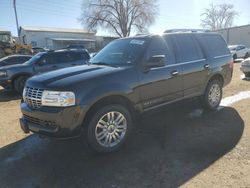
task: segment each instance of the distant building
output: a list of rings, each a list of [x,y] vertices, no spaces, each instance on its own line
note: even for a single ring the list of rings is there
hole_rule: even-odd
[[[250,23],[249,25],[245,25],[241,26],[233,27],[225,29],[218,30],[215,32],[221,33],[219,34],[223,34],[222,35],[229,45],[237,44],[241,44],[245,45],[250,48]]]
[[[21,26],[20,29],[20,36],[22,43],[26,44],[30,44],[34,47],[43,47],[51,49],[59,49],[67,47],[69,45],[81,45],[90,50],[90,51],[94,51],[95,49],[95,45],[96,41],[95,34],[94,32],[85,31],[81,29],[71,29],[61,28],[39,27],[31,27]]]

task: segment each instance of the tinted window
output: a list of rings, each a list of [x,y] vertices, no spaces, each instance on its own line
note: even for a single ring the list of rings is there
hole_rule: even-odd
[[[163,38],[158,36],[153,38],[152,38],[150,43],[147,49],[145,59],[147,60],[151,57],[157,55],[165,55],[165,61],[166,63],[166,58],[167,54],[166,53],[167,49],[166,44]]]
[[[175,62],[175,47],[173,39],[173,35],[166,35],[165,34],[164,39],[168,48],[167,55],[167,64],[171,64],[171,62]]]
[[[201,35],[199,38],[203,45],[207,50],[209,54],[213,57],[229,54],[230,53],[227,47],[227,45],[226,43],[220,35]]]
[[[56,53],[53,55],[57,56],[58,62],[59,63],[65,63],[70,62],[72,58],[71,58],[69,53],[67,52],[59,52],[61,53]]]
[[[31,57],[21,57],[20,62],[23,63],[29,60]]]
[[[45,54],[41,57],[40,62],[42,62],[44,64],[54,64],[58,63],[58,59],[56,54],[54,53],[47,53],[49,54]]]
[[[190,35],[176,35],[175,38],[176,43],[177,47],[176,51],[177,53],[177,62],[184,62],[198,60],[204,58],[201,50],[198,44],[194,38]]]
[[[84,52],[72,52],[70,53],[73,61],[77,61],[81,60],[85,61],[83,60],[89,60],[90,58],[89,54],[87,52],[83,51]]]

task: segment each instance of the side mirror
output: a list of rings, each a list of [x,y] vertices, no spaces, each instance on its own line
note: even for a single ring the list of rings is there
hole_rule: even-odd
[[[155,55],[151,57],[146,61],[146,63],[144,65],[144,67],[148,68],[161,67],[165,66],[165,61],[164,63],[165,57],[165,55]]]

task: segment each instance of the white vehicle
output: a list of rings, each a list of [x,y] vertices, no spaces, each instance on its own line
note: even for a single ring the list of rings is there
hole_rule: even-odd
[[[250,54],[249,49],[244,45],[229,45],[228,47],[233,56],[233,59],[242,58],[248,58]]]
[[[240,68],[243,73],[244,73],[246,77],[250,77],[250,58],[245,59],[243,62],[242,60],[241,67]]]

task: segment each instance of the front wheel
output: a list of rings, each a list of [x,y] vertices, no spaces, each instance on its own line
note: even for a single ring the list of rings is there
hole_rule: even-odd
[[[93,114],[88,126],[87,132],[87,139],[88,143],[91,147],[93,149],[98,152],[111,152],[116,150],[120,148],[124,143],[128,137],[130,130],[132,127],[132,118],[130,113],[123,105],[108,105],[96,110]]]
[[[208,83],[204,96],[202,98],[202,103],[205,109],[208,110],[216,110],[218,107],[221,101],[222,97],[222,84],[219,80],[215,79],[217,80],[213,80]]]

